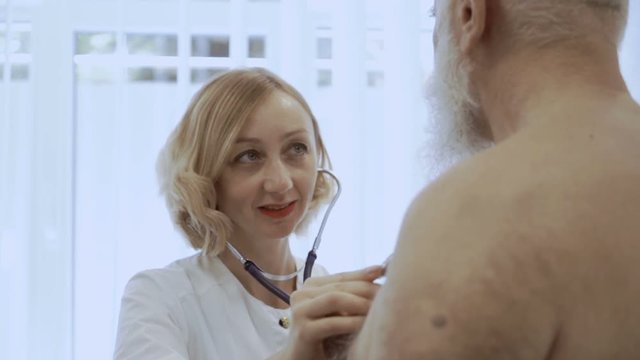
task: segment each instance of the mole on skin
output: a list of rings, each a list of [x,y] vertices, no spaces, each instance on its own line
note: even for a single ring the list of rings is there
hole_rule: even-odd
[[[447,319],[444,315],[438,314],[440,315],[436,315],[431,318],[431,323],[434,327],[439,329],[445,327],[447,323]]]

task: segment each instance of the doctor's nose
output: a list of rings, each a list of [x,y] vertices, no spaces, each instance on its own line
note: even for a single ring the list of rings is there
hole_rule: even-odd
[[[283,193],[287,191],[293,187],[293,183],[289,169],[280,161],[274,161],[269,163],[265,169],[264,188],[266,192],[273,193]]]

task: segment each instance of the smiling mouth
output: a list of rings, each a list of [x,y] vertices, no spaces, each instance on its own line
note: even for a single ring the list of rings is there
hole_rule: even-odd
[[[287,204],[281,205],[273,205],[257,207],[262,214],[275,219],[280,219],[285,217],[292,213],[295,207],[297,201],[294,201]]]

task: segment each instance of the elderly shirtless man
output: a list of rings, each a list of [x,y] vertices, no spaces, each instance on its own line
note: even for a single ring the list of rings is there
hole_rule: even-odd
[[[348,353],[349,359],[565,360],[640,359],[640,107],[630,96],[619,69],[617,50],[626,22],[628,2],[624,0],[439,0],[435,7],[437,22],[435,34],[436,66],[434,90],[444,132],[456,140],[445,144],[447,149],[459,150],[461,141],[474,151],[421,192],[408,211],[385,285],[379,292],[360,333]]]

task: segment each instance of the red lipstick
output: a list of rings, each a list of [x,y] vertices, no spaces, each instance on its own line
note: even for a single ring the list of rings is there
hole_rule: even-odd
[[[275,219],[280,219],[285,217],[292,213],[295,208],[296,201],[294,201],[282,207],[271,206],[267,207],[266,206],[262,206],[258,208],[262,214]]]

